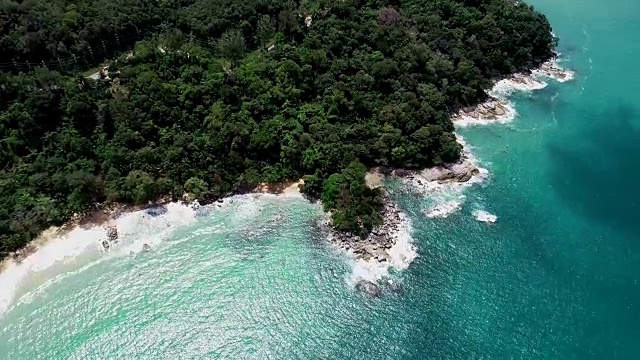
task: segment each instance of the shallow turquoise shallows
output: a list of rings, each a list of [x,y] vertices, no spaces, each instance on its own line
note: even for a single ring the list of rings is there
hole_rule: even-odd
[[[640,359],[640,73],[640,0],[535,0],[531,2],[549,18],[560,41],[562,65],[576,71],[576,80],[561,84],[551,81],[546,89],[512,96],[519,115],[511,124],[470,127],[458,130],[491,175],[484,183],[467,189],[461,210],[445,218],[426,218],[421,211],[431,200],[409,195],[395,185],[394,196],[412,220],[414,241],[419,255],[408,269],[390,274],[404,285],[402,293],[388,292],[373,300],[354,291],[350,280],[352,269],[348,261],[328,250],[317,223],[322,216],[320,207],[295,198],[241,197],[222,209],[202,212],[193,220],[164,233],[141,228],[153,251],[134,255],[86,255],[24,284],[12,306],[0,318],[0,359],[246,359]],[[476,221],[471,212],[482,209],[498,216],[494,225]],[[123,234],[123,241],[135,243],[133,235]]]

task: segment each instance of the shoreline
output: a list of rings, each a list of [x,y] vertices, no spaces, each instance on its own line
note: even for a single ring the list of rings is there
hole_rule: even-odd
[[[116,257],[134,257],[153,250],[157,247],[174,231],[183,226],[191,224],[197,219],[201,207],[199,203],[180,200],[172,201],[163,199],[155,203],[139,206],[132,206],[121,204],[111,204],[92,212],[81,218],[77,216],[71,221],[60,227],[51,227],[43,232],[29,244],[29,250],[17,261],[12,257],[7,257],[0,262],[0,286],[3,290],[0,294],[0,316],[17,304],[27,289],[40,287],[43,279],[56,279],[65,277],[70,270],[85,262],[93,263]],[[242,200],[234,197],[245,195],[254,195],[250,198],[267,196],[304,199],[299,189],[300,181],[294,181],[272,186],[260,186],[248,193],[232,195],[206,205],[211,209],[220,209],[224,206]],[[45,285],[53,280],[46,280]]]
[[[370,296],[379,296],[381,292],[381,280],[389,275],[389,271],[393,268],[402,270],[407,268],[418,255],[411,236],[412,228],[408,217],[390,197],[387,191],[383,188],[382,212],[383,220],[382,224],[374,228],[366,238],[361,238],[352,234],[338,231],[332,228],[330,218],[322,221],[321,226],[324,232],[328,234],[326,239],[330,247],[339,254],[348,258],[352,264],[352,272],[347,281],[352,287],[365,293]],[[381,181],[385,176],[376,169],[367,173],[369,177]],[[394,291],[400,291],[403,284],[388,280],[389,288]]]
[[[353,271],[348,281],[352,286],[370,296],[379,296],[382,291],[381,285],[395,292],[401,290],[402,284],[389,278],[389,270],[394,269],[402,270],[408,268],[415,258],[419,256],[412,237],[412,227],[410,219],[393,200],[383,184],[385,179],[390,178],[401,180],[408,186],[416,190],[423,186],[427,186],[428,191],[423,195],[428,195],[432,189],[429,184],[448,188],[452,186],[467,186],[482,181],[485,171],[477,166],[473,157],[465,152],[459,162],[421,170],[389,169],[378,167],[369,170],[365,177],[368,186],[372,188],[381,188],[383,192],[382,224],[374,228],[370,234],[364,239],[349,233],[340,232],[331,228],[330,219],[323,222],[322,226],[329,235],[327,240],[332,247],[340,253],[345,255],[353,261]]]
[[[191,202],[187,201],[188,196],[186,192],[181,199],[165,197],[153,203],[142,205],[134,205],[118,203],[104,204],[97,205],[95,209],[82,215],[76,214],[66,223],[60,226],[52,226],[45,230],[21,249],[10,254],[0,261],[0,275],[10,267],[21,264],[53,240],[65,237],[75,230],[80,229],[86,230],[99,229],[103,231],[104,238],[103,245],[106,251],[113,243],[117,243],[119,237],[117,228],[113,223],[121,217],[139,212],[146,212],[150,216],[157,216],[166,212],[166,207],[172,204],[181,205],[194,209],[201,207],[197,199]],[[274,184],[263,183],[247,194],[286,196],[302,196],[298,185],[304,184],[302,180]],[[206,205],[214,205],[218,207],[236,194],[218,200]],[[104,246],[105,241],[109,241],[109,246]]]
[[[478,125],[503,124],[513,121],[517,116],[517,112],[513,105],[507,98],[515,92],[530,92],[543,89],[549,85],[543,79],[550,79],[557,82],[562,83],[573,80],[576,77],[574,71],[564,69],[558,65],[560,59],[556,56],[541,64],[538,68],[531,70],[529,74],[521,73],[516,73],[501,79],[496,80],[492,88],[486,91],[488,99],[477,105],[468,107],[461,109],[452,116],[452,121],[457,128],[461,128]]]
[[[457,140],[464,147],[461,159],[457,162],[420,170],[393,169],[388,171],[381,168],[371,169],[364,178],[371,188],[382,187],[385,193],[383,199],[383,222],[365,239],[355,238],[349,234],[335,231],[329,227],[330,243],[353,258],[356,267],[371,271],[360,279],[369,282],[359,285],[357,278],[355,285],[365,291],[374,290],[371,286],[388,274],[389,267],[406,268],[418,255],[410,237],[411,227],[409,219],[390,198],[383,184],[385,177],[390,176],[401,180],[417,192],[427,196],[439,191],[454,189],[458,191],[473,184],[481,182],[488,176],[488,172],[479,166],[463,139],[456,134]],[[82,215],[75,214],[70,221],[61,226],[48,228],[23,248],[0,260],[0,275],[36,254],[55,239],[62,239],[76,229],[90,230],[95,229],[101,230],[105,239],[102,243],[107,251],[112,242],[117,242],[119,236],[117,227],[113,224],[119,217],[142,211],[150,211],[149,216],[162,215],[162,209],[172,204],[184,205],[194,210],[201,206],[198,200],[189,201],[186,192],[181,199],[165,197],[147,205],[102,204]],[[451,117],[455,127],[509,122],[518,115],[506,97],[515,91],[531,91],[541,89],[548,85],[539,78],[550,78],[561,83],[574,79],[574,72],[563,69],[557,64],[558,60],[555,56],[527,75],[519,73],[497,81],[488,93],[488,100],[473,107],[462,109]],[[263,183],[244,194],[256,194],[304,197],[299,188],[302,180],[273,184]],[[426,211],[425,217],[444,217],[460,208],[460,204],[453,200]],[[210,203],[219,206],[238,192]],[[489,222],[495,221],[491,216]]]
[[[418,254],[410,240],[403,250],[403,261],[391,263],[390,251],[397,247],[401,227],[406,229],[410,224],[404,214],[389,197],[385,190],[383,205],[383,224],[376,229],[365,239],[361,239],[329,229],[331,242],[341,251],[354,258],[356,262],[354,274],[351,279],[356,288],[372,296],[377,296],[381,293],[380,280],[388,274],[389,267],[406,268]],[[503,124],[514,120],[518,114],[507,98],[515,92],[529,92],[542,89],[549,85],[541,78],[551,79],[561,83],[572,80],[575,75],[574,71],[562,69],[558,64],[557,56],[550,59],[529,74],[517,73],[496,81],[491,89],[487,91],[488,98],[485,102],[461,110],[452,116],[453,123],[458,128],[477,125]],[[461,194],[465,188],[483,182],[489,175],[488,171],[480,166],[478,159],[471,153],[471,148],[457,132],[456,139],[463,148],[460,160],[456,163],[446,164],[420,170],[395,169],[387,170],[381,167],[370,169],[365,178],[368,186],[372,188],[383,186],[384,179],[388,176],[399,179],[416,193],[425,196],[435,196],[440,193],[454,193]],[[444,218],[461,209],[461,201],[457,199],[446,199],[422,211],[426,218]],[[483,210],[476,210],[472,214],[477,221],[489,224],[497,222],[497,216]],[[369,270],[369,274],[356,274],[359,267]]]

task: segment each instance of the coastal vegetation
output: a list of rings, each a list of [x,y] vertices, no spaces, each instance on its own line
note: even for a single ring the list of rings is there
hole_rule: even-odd
[[[376,166],[396,168],[422,168],[459,161],[461,147],[454,138],[451,113],[484,100],[493,79],[534,68],[553,56],[554,40],[548,20],[531,7],[513,0],[330,0],[308,1],[268,0],[244,1],[212,0],[35,0],[20,2],[3,0],[0,5],[0,171],[0,256],[20,248],[48,226],[62,224],[76,213],[84,213],[104,203],[144,204],[167,196],[179,199],[186,192],[204,204],[233,193],[250,191],[263,182],[274,183],[304,178],[303,193],[322,202],[337,229],[364,236],[381,221],[382,193],[365,185],[365,169]],[[107,59],[114,59],[96,81],[80,74]]]

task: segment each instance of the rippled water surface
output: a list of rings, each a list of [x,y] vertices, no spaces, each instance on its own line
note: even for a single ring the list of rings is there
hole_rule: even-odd
[[[393,280],[404,284],[402,292],[385,291],[381,298],[371,299],[352,290],[350,262],[330,251],[316,225],[322,214],[320,207],[297,198],[244,196],[221,208],[189,215],[175,210],[153,219],[133,219],[122,236],[124,244],[107,256],[92,252],[22,282],[17,298],[0,317],[0,352],[7,359],[87,359],[104,358],[149,359],[251,358],[264,359],[382,359],[402,358],[468,359],[472,358],[639,359],[640,330],[640,210],[640,170],[636,167],[640,152],[640,102],[637,91],[640,79],[636,66],[640,48],[640,3],[627,0],[601,1],[538,0],[529,1],[548,16],[560,41],[563,65],[578,72],[575,82],[560,84],[552,82],[544,90],[512,97],[519,116],[510,124],[463,128],[460,132],[491,176],[487,181],[443,200],[409,195],[398,184],[392,185],[395,197],[412,220],[413,236],[419,255],[407,270],[390,274]],[[445,218],[426,218],[421,211],[436,201],[459,201],[461,209]],[[476,221],[478,210],[498,216],[494,224]],[[142,243],[150,243],[152,252],[139,251]]]

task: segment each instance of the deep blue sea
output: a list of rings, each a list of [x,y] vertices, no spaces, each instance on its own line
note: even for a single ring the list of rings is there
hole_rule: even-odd
[[[391,184],[396,199],[412,221],[412,239],[419,255],[406,270],[392,271],[389,277],[404,284],[401,293],[387,291],[379,298],[370,298],[353,290],[351,263],[330,249],[316,223],[323,215],[320,207],[295,197],[243,196],[219,209],[195,213],[175,205],[162,216],[131,216],[121,220],[123,247],[106,255],[96,252],[98,232],[82,228],[67,236],[66,244],[46,250],[25,272],[5,273],[0,279],[0,354],[2,359],[550,359],[640,359],[640,91],[640,0],[530,0],[550,21],[560,41],[561,65],[576,72],[575,81],[561,83],[550,81],[545,89],[511,96],[519,116],[511,123],[458,129],[490,177],[456,196],[462,208],[445,218],[426,218],[421,211],[435,199],[411,194],[397,184]],[[497,216],[496,223],[478,222],[472,214],[481,209]],[[151,252],[139,252],[142,242],[151,244]]]

